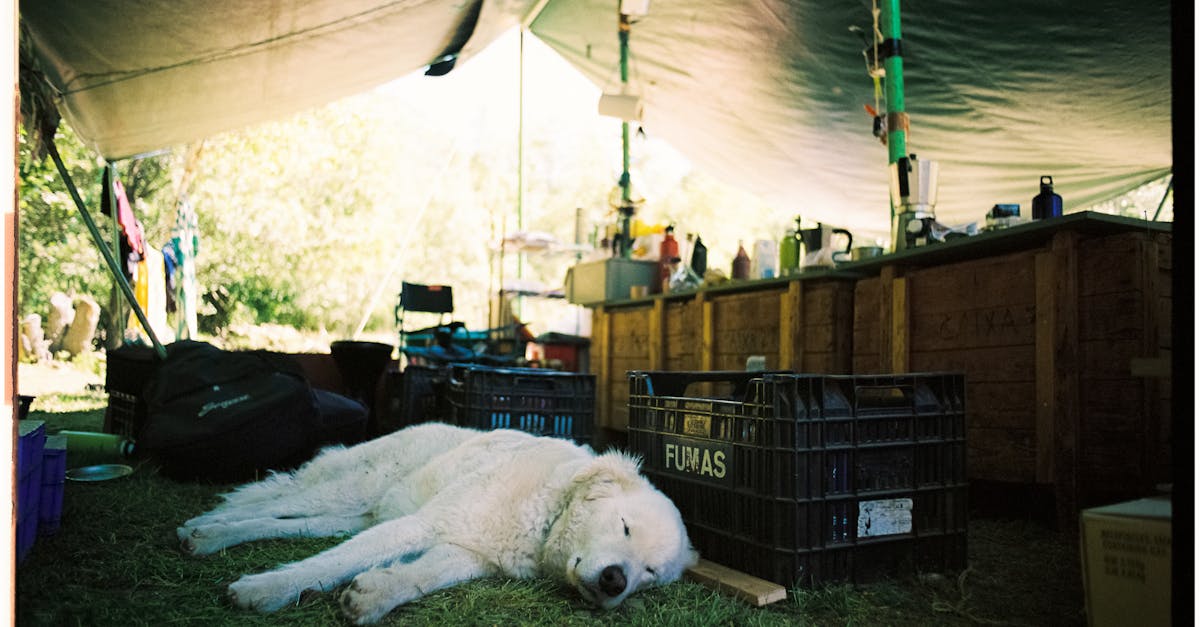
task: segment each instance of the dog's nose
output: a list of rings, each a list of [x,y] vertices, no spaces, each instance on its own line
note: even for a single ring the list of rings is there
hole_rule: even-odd
[[[625,575],[622,568],[616,565],[610,565],[604,569],[601,573],[599,581],[599,586],[602,592],[610,597],[615,597],[621,594],[625,590],[627,583]]]

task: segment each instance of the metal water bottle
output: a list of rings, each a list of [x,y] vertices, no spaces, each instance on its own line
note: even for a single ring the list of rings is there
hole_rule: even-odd
[[[1040,176],[1040,192],[1032,200],[1031,218],[1037,220],[1062,216],[1062,197],[1053,191],[1053,181],[1051,176]]]
[[[109,433],[62,430],[57,434],[65,437],[69,457],[73,453],[115,459],[127,458],[134,455],[135,447],[134,441],[122,435]]]

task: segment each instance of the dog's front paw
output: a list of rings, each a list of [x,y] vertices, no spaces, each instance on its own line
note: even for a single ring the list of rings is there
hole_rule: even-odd
[[[254,575],[246,575],[229,585],[227,592],[230,602],[237,607],[267,613],[275,611],[298,600],[300,591],[288,576],[278,572],[270,572]]]
[[[367,571],[358,575],[340,596],[340,605],[347,618],[357,625],[375,624],[398,605],[416,595],[407,594],[402,590],[395,572],[391,569],[381,568]]]
[[[219,525],[211,525],[203,527],[181,527],[176,530],[180,541],[180,549],[186,554],[193,556],[200,556],[212,554],[226,547],[224,536]]]

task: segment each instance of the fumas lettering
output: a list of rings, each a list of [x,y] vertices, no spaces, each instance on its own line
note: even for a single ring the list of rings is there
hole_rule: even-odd
[[[723,451],[711,451],[707,449],[671,443],[665,443],[665,461],[667,468],[720,479],[725,477],[726,473],[725,459],[727,454]]]

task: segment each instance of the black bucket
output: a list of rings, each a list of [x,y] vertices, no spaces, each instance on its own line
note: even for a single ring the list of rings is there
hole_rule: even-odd
[[[36,397],[27,395],[19,395],[18,416],[18,420],[25,420],[27,417],[32,403]]]
[[[363,403],[369,410],[373,407],[376,387],[379,379],[391,361],[393,346],[376,342],[344,340],[332,342],[330,349],[331,355],[335,362],[342,378],[347,395]]]

